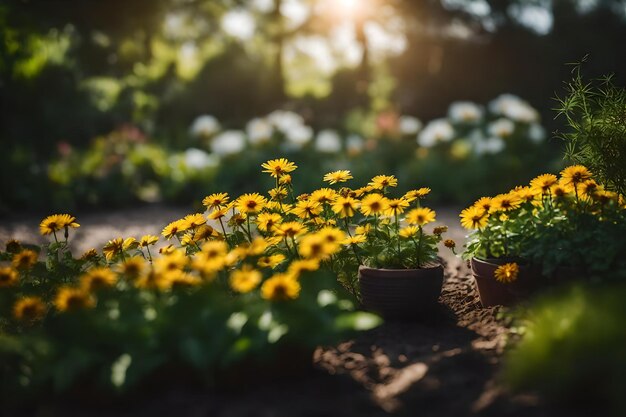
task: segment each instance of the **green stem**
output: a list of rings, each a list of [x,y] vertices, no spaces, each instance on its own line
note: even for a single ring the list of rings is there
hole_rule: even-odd
[[[398,213],[395,213],[395,235],[397,242],[397,248],[398,258],[400,258],[401,249],[399,231],[399,220]]]
[[[227,243],[228,242],[226,230],[221,217],[219,217],[218,220],[219,222],[224,235],[224,239]]]
[[[420,261],[421,257],[422,245],[423,231],[422,226],[419,226],[419,246],[417,256],[417,265],[418,269],[421,268],[421,263]]]
[[[246,216],[247,226],[247,230],[246,230],[248,237],[250,243],[252,243],[252,239],[250,225],[250,215],[248,215]]]
[[[297,246],[294,235],[293,237],[292,235],[291,238],[293,245],[295,254],[298,258],[300,257],[299,253],[297,249]]]

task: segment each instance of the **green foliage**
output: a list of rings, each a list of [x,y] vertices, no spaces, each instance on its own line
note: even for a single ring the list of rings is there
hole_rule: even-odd
[[[558,99],[558,114],[564,116],[568,127],[567,131],[559,135],[566,143],[565,157],[574,162],[588,166],[608,188],[626,196],[626,89],[615,84],[612,76],[606,76],[601,79],[590,82],[585,81],[581,73],[582,62],[575,65],[573,72],[573,79],[566,84],[566,97]]]
[[[77,259],[72,256],[65,240],[44,246],[45,259],[22,271],[17,285],[0,288],[0,389],[3,408],[29,399],[71,392],[99,392],[104,396],[128,392],[174,369],[178,370],[162,383],[176,384],[184,381],[176,378],[194,378],[208,384],[221,383],[222,377],[239,364],[269,372],[282,361],[299,358],[277,358],[281,351],[294,349],[309,355],[304,357],[308,362],[314,346],[336,342],[353,331],[371,328],[381,323],[377,316],[354,311],[354,305],[332,273],[322,270],[301,275],[302,290],[296,300],[279,302],[263,299],[258,292],[235,294],[229,286],[226,271],[214,279],[192,285],[175,285],[168,288],[144,287],[119,272],[119,280],[112,286],[93,291],[90,296],[97,300],[91,307],[66,309],[58,303],[58,294],[68,287],[80,288],[92,267],[109,265],[111,271],[119,271],[124,261],[106,263],[103,257]],[[42,298],[48,311],[37,322],[19,319],[12,307],[28,296]],[[0,259],[11,260],[15,254],[0,251]],[[128,250],[120,259],[127,259],[134,251]]]
[[[615,286],[596,288],[575,287],[565,293],[538,300],[528,310],[521,313],[524,334],[521,342],[510,351],[505,363],[504,378],[515,390],[532,390],[541,393],[547,400],[578,411],[582,414],[621,416],[626,412],[626,401],[623,395],[626,389],[626,352],[623,347],[626,343],[626,335],[623,324],[626,319],[626,305],[623,300],[626,295],[626,287],[622,284]]]

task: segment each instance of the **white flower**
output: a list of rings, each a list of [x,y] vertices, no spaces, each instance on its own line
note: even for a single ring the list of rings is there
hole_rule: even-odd
[[[327,153],[337,153],[341,151],[342,144],[341,138],[336,131],[327,129],[319,132],[316,138],[315,144],[315,148],[318,152]]]
[[[202,137],[207,138],[218,132],[220,129],[220,125],[218,121],[214,116],[208,115],[201,115],[194,120],[190,128],[191,134],[196,137]]]
[[[492,113],[505,116],[518,122],[529,123],[537,122],[539,119],[539,113],[531,106],[527,102],[516,96],[511,94],[503,94],[489,103],[489,108]]]
[[[304,125],[297,125],[292,127],[287,131],[285,133],[288,142],[296,148],[300,148],[312,140],[313,136],[313,130],[311,127]]]
[[[546,139],[546,131],[540,124],[534,123],[530,125],[528,132],[528,136],[530,140],[534,143],[539,143]]]
[[[346,149],[349,154],[354,155],[358,154],[362,152],[364,148],[364,142],[363,138],[356,134],[352,134],[347,137],[346,142]]]
[[[417,141],[420,146],[427,147],[432,147],[438,142],[446,142],[453,139],[455,132],[451,124],[445,118],[441,118],[430,121],[426,126],[419,134]]]
[[[230,130],[221,133],[212,140],[210,145],[212,153],[222,156],[234,154],[241,152],[245,147],[246,140],[244,132],[235,130]]]
[[[219,166],[219,158],[215,155],[211,155],[204,151],[200,149],[194,148],[190,148],[185,151],[184,156],[185,165],[190,168],[200,170],[207,168],[213,168]]]
[[[510,120],[505,118],[501,118],[491,123],[490,123],[487,129],[490,135],[495,136],[502,138],[508,137],[508,136],[512,135],[515,129],[515,124]]]
[[[422,127],[422,122],[418,119],[414,117],[405,115],[400,117],[399,122],[399,129],[402,135],[413,135],[417,134]]]
[[[482,107],[472,102],[466,101],[460,101],[451,104],[448,111],[448,115],[451,120],[455,122],[466,123],[471,123],[479,121],[483,116],[484,111]]]
[[[302,117],[298,114],[293,112],[288,111],[276,110],[267,116],[268,121],[276,127],[280,131],[287,135],[289,131],[304,125],[304,121]]]
[[[505,147],[505,143],[503,139],[499,137],[491,137],[481,141],[475,143],[475,151],[478,155],[487,154],[495,154],[501,152]]]
[[[261,118],[254,118],[247,123],[246,129],[248,136],[249,142],[254,145],[264,143],[270,140],[273,134],[273,128],[271,124],[267,119]]]

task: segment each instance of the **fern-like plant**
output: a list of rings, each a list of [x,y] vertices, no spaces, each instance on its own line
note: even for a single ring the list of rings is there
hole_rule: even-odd
[[[557,136],[566,142],[565,158],[575,163],[589,167],[606,187],[626,196],[626,89],[615,84],[613,76],[609,75],[588,82],[582,78],[581,67],[587,56],[581,62],[574,64],[572,81],[566,82],[566,93],[563,98],[557,97],[558,106],[555,110],[566,119],[567,131],[557,132]]]

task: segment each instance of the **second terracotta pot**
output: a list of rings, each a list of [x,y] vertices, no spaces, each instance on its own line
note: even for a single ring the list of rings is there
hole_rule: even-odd
[[[497,259],[482,260],[477,258],[472,258],[470,262],[472,271],[476,284],[482,306],[487,307],[498,305],[503,305],[508,306],[526,298],[537,289],[541,281],[541,274],[539,268],[528,265],[519,265],[519,271],[517,279],[510,283],[501,283],[495,279],[495,272],[498,267],[506,263],[511,262],[511,260]]]

